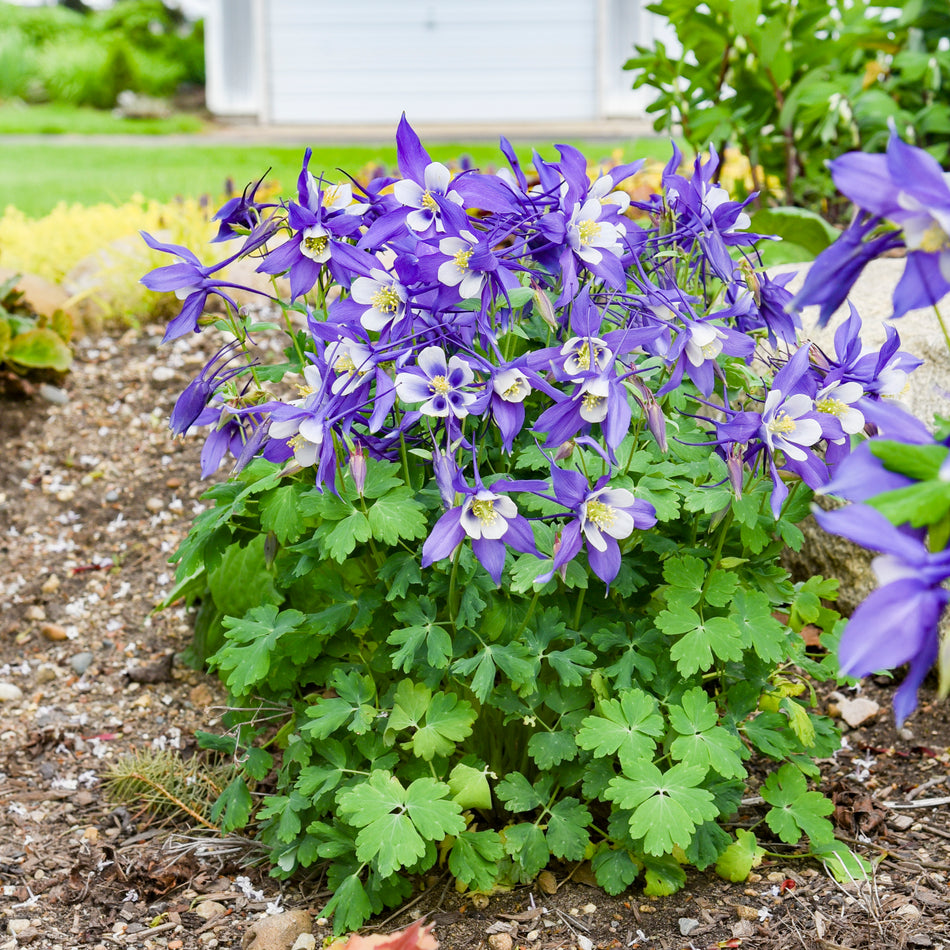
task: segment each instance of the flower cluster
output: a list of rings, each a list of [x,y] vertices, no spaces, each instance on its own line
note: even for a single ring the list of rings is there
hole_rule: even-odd
[[[453,556],[465,542],[498,584],[510,549],[538,557],[538,583],[560,576],[584,548],[592,571],[609,585],[619,571],[622,553],[657,516],[628,473],[638,434],[647,431],[665,451],[668,424],[681,428],[692,417],[724,461],[736,495],[759,474],[772,478],[772,513],[778,518],[789,477],[822,487],[867,423],[887,431],[907,418],[891,401],[916,361],[900,351],[895,333],[879,354],[862,354],[856,314],[837,334],[834,355],[796,344],[797,316],[783,282],[756,268],[748,215],[712,181],[718,158],[697,159],[692,176],[683,176],[677,150],[663,175],[663,193],[633,208],[621,186],[641,164],[618,165],[591,178],[582,153],[562,145],[558,162],[536,156],[530,179],[507,141],[501,143],[509,166],[492,175],[469,169],[455,174],[431,158],[405,118],[396,133],[401,178],[335,186],[312,175],[306,154],[295,200],[282,205],[256,205],[253,189],[221,211],[219,239],[242,239],[241,249],[217,266],[202,266],[187,249],[146,240],[181,259],[144,277],[147,286],[177,292],[185,302],[167,337],[202,328],[202,312],[213,295],[223,301],[239,343],[220,351],[182,395],[172,417],[175,431],[210,425],[202,471],[212,472],[229,451],[241,466],[255,456],[315,469],[317,486],[334,492],[346,460],[372,457],[402,462],[408,487],[436,486],[443,508],[422,549],[423,566]],[[260,273],[287,277],[291,300],[282,304],[293,343],[285,371],[300,373],[297,399],[265,390],[252,359],[235,363],[252,345],[226,282],[217,276],[227,262],[253,255]],[[747,365],[746,386],[728,379],[729,363]],[[542,550],[535,528],[553,526],[553,540]],[[693,393],[698,409],[686,416],[680,390]],[[757,351],[766,370],[759,379],[749,368]],[[531,469],[531,478],[513,478],[518,468]]]

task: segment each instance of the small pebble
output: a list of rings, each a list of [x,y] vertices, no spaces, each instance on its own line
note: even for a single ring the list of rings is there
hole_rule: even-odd
[[[513,944],[512,937],[507,933],[495,933],[488,936],[488,945],[491,950],[511,950]]]
[[[312,933],[303,933],[297,938],[292,947],[291,950],[315,950],[316,944],[316,939]]]
[[[46,639],[53,642],[62,641],[68,639],[68,633],[63,627],[53,623],[43,623],[40,627],[40,633]]]
[[[200,903],[195,909],[195,913],[207,920],[217,917],[226,913],[226,907],[220,903],[212,900],[208,900]]]
[[[54,574],[49,576],[44,582],[41,587],[41,591],[48,594],[57,591],[60,585],[60,581],[57,575]]]
[[[156,513],[164,509],[165,505],[164,500],[154,496],[149,498],[148,498],[145,504],[146,509],[151,512]]]
[[[59,405],[65,405],[68,401],[69,397],[66,391],[58,387],[43,382],[38,388],[38,394],[45,400],[51,403]]]
[[[688,936],[696,929],[700,926],[700,922],[696,919],[683,917],[678,919],[679,930],[682,936]]]
[[[176,378],[177,372],[170,367],[164,366],[157,366],[152,372],[152,380],[158,382],[167,382]]]
[[[112,490],[107,492],[105,496],[105,501],[108,503],[112,503],[118,501],[120,496],[118,491]]]
[[[8,923],[8,929],[11,934],[15,936],[30,928],[30,920],[25,918],[13,918]]]
[[[80,676],[84,674],[90,667],[94,659],[94,655],[90,652],[82,652],[70,658],[69,663],[71,668]]]
[[[22,699],[23,694],[20,688],[13,684],[7,683],[0,683],[0,702],[15,702]]]
[[[46,619],[46,615],[44,609],[38,605],[32,605],[25,611],[24,615],[25,619],[32,621],[42,621]]]

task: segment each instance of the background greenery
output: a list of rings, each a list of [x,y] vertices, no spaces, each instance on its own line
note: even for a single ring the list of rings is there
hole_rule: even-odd
[[[60,7],[29,8],[0,2],[0,99],[18,99],[28,102],[59,102],[107,109],[114,106],[119,92],[127,89],[152,96],[172,96],[183,84],[204,85],[204,44],[202,23],[188,23],[179,12],[168,8],[159,0],[124,0],[107,10],[82,13]]]
[[[149,141],[140,145],[76,144],[0,144],[0,212],[11,204],[33,218],[47,213],[61,201],[91,205],[106,201],[119,204],[136,194],[163,202],[177,197],[209,195],[214,204],[224,195],[228,178],[238,191],[270,169],[268,180],[280,185],[282,194],[293,194],[305,146],[241,145],[156,145]],[[396,166],[395,145],[315,146],[310,168],[315,172],[325,171],[338,180],[340,168],[358,171],[374,166],[384,169]],[[611,158],[619,150],[628,161],[640,157],[652,157],[665,161],[671,152],[669,142],[661,139],[638,139],[625,142],[597,143],[571,142],[595,160]],[[459,142],[430,146],[433,160],[451,162],[465,155],[474,164],[484,169],[502,160],[497,143]],[[530,158],[530,145],[515,146],[520,158],[527,163]],[[547,158],[558,158],[552,146],[541,151]]]

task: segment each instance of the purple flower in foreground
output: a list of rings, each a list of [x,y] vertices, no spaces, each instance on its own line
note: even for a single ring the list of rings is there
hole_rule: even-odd
[[[819,256],[805,285],[795,301],[802,304],[822,303],[821,322],[825,322],[843,300],[866,263],[886,249],[902,243],[893,232],[868,241],[866,237],[884,219],[900,228],[903,241],[909,252],[902,277],[893,295],[894,318],[910,310],[935,304],[950,290],[950,180],[935,158],[924,150],[908,145],[900,139],[891,119],[891,133],[885,155],[870,155],[859,152],[848,153],[829,164],[837,188],[871,218],[853,224],[837,242]]]
[[[602,477],[591,491],[586,477],[576,471],[554,467],[551,473],[556,499],[576,516],[564,529],[550,570],[537,578],[537,582],[545,583],[573,559],[586,542],[589,565],[608,586],[620,571],[621,557],[618,541],[627,538],[637,529],[652,527],[656,522],[655,508],[650,504],[637,498],[628,489],[608,487],[609,476]]]
[[[217,351],[194,380],[185,389],[178,398],[170,416],[169,425],[172,432],[177,435],[185,433],[195,422],[206,407],[214,394],[223,384],[247,369],[247,364],[224,371],[228,364],[238,356],[242,345],[237,341],[233,341]]]
[[[452,508],[443,514],[424,543],[422,551],[422,568],[427,567],[437,561],[451,556],[457,546],[467,537],[471,539],[473,552],[496,584],[500,583],[505,561],[507,544],[521,552],[538,554],[530,524],[518,512],[516,504],[506,495],[500,494],[482,485],[470,488],[459,478],[454,486],[465,495],[462,505]]]
[[[939,655],[939,621],[950,595],[941,585],[950,577],[950,549],[931,554],[922,540],[922,532],[911,533],[900,530],[874,509],[864,505],[853,504],[833,512],[814,511],[815,518],[824,530],[847,538],[862,546],[883,553],[871,563],[880,585],[855,611],[845,629],[839,648],[839,657],[843,673],[859,677],[909,664],[911,668],[894,697],[894,711],[898,727],[917,706],[917,689]]]
[[[214,278],[214,274],[236,260],[248,254],[266,241],[271,232],[269,225],[265,223],[248,237],[238,252],[219,263],[205,267],[192,252],[183,246],[163,243],[144,232],[140,232],[147,245],[156,250],[177,256],[180,262],[154,269],[141,278],[141,283],[151,290],[158,292],[174,292],[177,298],[184,301],[182,311],[169,323],[163,338],[163,343],[175,339],[190,331],[197,332],[199,320],[204,310],[208,297],[213,294],[220,296],[236,313],[240,308],[227,291],[233,288],[246,290],[268,296],[261,291]]]
[[[428,416],[464,418],[469,412],[470,407],[476,398],[475,394],[462,390],[475,379],[471,366],[461,357],[453,355],[446,364],[445,352],[439,346],[429,346],[419,353],[415,367],[397,375],[395,381],[396,394],[406,403],[422,403],[419,411]]]

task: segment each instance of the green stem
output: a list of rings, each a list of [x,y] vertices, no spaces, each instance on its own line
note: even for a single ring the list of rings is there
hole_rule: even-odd
[[[456,628],[456,620],[459,606],[457,589],[456,587],[458,567],[463,546],[459,545],[456,550],[453,560],[451,573],[450,577],[448,599],[448,607],[453,628]]]
[[[580,619],[586,593],[586,589],[582,588],[578,597],[574,616],[573,627],[576,631],[580,625]]]
[[[950,333],[940,312],[936,304],[933,304],[933,308],[936,315],[943,334],[946,345],[947,345],[948,353],[950,353]]]

